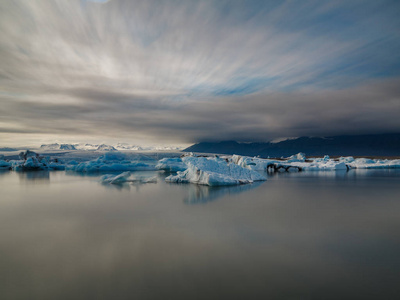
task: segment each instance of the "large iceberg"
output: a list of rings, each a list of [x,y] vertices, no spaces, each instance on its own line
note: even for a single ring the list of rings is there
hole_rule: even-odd
[[[171,175],[164,179],[168,182],[185,183],[193,183],[212,186],[234,185],[251,183],[255,181],[263,181],[267,179],[259,173],[255,171],[244,168],[236,164],[227,162],[225,159],[219,158],[193,157],[185,157],[181,160],[187,165],[187,169],[184,171],[177,172],[177,175]]]
[[[254,158],[243,156],[233,155],[231,159],[234,163],[244,168],[252,170],[262,171],[266,171],[270,169],[278,172],[286,171],[290,172],[297,171],[310,170],[314,171],[331,170],[348,170],[350,167],[344,162],[331,159],[327,155],[322,158],[318,158],[314,159],[306,160],[306,157],[304,153],[300,153],[291,156],[285,160],[281,160],[263,159],[255,157]]]

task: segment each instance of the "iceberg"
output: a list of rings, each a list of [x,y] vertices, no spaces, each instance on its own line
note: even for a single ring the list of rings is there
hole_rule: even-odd
[[[124,153],[114,152],[108,152],[96,159],[87,162],[83,162],[78,164],[70,164],[65,168],[68,170],[78,172],[84,172],[89,173],[100,172],[139,171],[151,170],[155,170],[154,166],[146,163],[140,162],[129,161]]]
[[[244,156],[234,155],[229,160],[240,166],[247,169],[260,171],[272,169],[275,171],[281,172],[288,171],[288,172],[304,170],[305,171],[316,171],[337,170],[362,169],[389,169],[400,168],[400,160],[398,159],[391,160],[387,159],[379,159],[359,158],[355,159],[351,156],[347,157],[341,157],[338,159],[331,159],[327,154],[322,158],[310,158],[306,161],[306,156],[302,153],[290,156],[287,160],[281,160],[263,159],[256,157],[253,158]]]
[[[39,161],[40,160],[36,157],[33,156],[29,157],[26,160],[22,161],[13,161],[13,170],[18,171],[31,171],[44,170],[48,170],[48,169],[47,165],[43,162]]]
[[[225,159],[217,158],[195,157],[188,156],[181,159],[187,165],[187,169],[184,172],[180,171],[175,175],[171,175],[164,179],[168,182],[183,183],[192,183],[211,186],[215,186],[234,185],[251,183],[255,181],[263,181],[267,179],[256,171],[247,169],[236,164],[227,162]]]
[[[180,157],[177,157],[173,158],[164,158],[158,161],[157,165],[154,167],[159,170],[164,170],[170,172],[172,172],[183,171],[187,169],[187,165],[184,163]]]
[[[257,171],[263,171],[267,170],[270,165],[274,164],[278,164],[282,162],[282,161],[275,160],[269,159],[263,159],[256,157],[251,158],[251,157],[237,155],[233,155],[231,160],[236,164],[244,168]]]
[[[128,171],[117,175],[107,174],[102,176],[100,179],[102,183],[111,184],[120,184],[126,182],[131,175],[132,174]]]
[[[39,158],[39,154],[35,152],[30,150],[26,150],[25,152],[23,151],[19,153],[19,156],[20,160],[26,161],[27,159],[31,157],[38,158]]]
[[[287,158],[287,162],[304,162],[306,159],[306,157],[304,153],[300,152],[300,153],[293,155]]]
[[[48,168],[51,170],[65,170],[65,168],[66,168],[64,164],[55,162],[51,162],[49,163],[48,164]]]
[[[131,179],[129,179],[131,175],[131,172],[127,171],[122,173],[118,175],[108,174],[101,176],[100,181],[104,184],[120,184],[129,182],[136,183],[157,183],[157,178],[156,176],[152,177],[147,177],[141,176]]]
[[[339,160],[341,162],[347,163],[351,163],[354,162],[355,158],[354,160],[354,157],[350,156],[346,157],[340,157]]]
[[[348,164],[353,168],[362,169],[395,169],[400,168],[400,160],[398,159],[393,160],[385,159],[384,160],[378,159],[357,158],[357,159]]]
[[[311,163],[304,162],[300,162],[290,163],[290,166],[295,167],[301,168],[301,170],[310,171],[318,171],[339,170],[348,170],[351,168],[343,162],[335,161],[330,159],[326,161],[310,162]]]
[[[19,153],[20,160],[10,160],[11,169],[17,171],[32,171],[53,170],[65,170],[64,162],[56,158],[51,160],[50,157],[44,157],[33,151],[27,150],[27,151]]]
[[[12,167],[11,163],[3,160],[0,160],[0,170],[11,170],[12,168]]]
[[[331,159],[326,155],[322,158],[318,158],[311,160],[306,161],[306,157],[304,153],[300,153],[291,156],[286,160],[281,160],[263,159],[256,157],[253,158],[244,156],[233,155],[231,160],[240,166],[251,170],[264,171],[272,170],[278,172],[296,172],[304,170],[314,171],[331,170],[348,170],[350,167],[346,163],[342,161],[338,161]]]

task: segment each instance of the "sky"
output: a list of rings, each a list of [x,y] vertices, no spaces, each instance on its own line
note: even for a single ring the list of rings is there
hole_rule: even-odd
[[[339,1],[189,0],[94,1],[80,0],[57,1],[47,0],[37,1],[1,0],[0,5],[0,146],[38,145],[51,142],[127,143],[143,145],[187,145],[202,141],[236,140],[245,142],[266,141],[288,137],[384,133],[400,131],[400,1]]]

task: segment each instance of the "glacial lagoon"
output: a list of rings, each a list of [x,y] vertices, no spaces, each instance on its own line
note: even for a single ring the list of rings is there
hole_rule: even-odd
[[[400,170],[363,170],[287,173],[270,174],[266,182],[227,187],[210,187],[191,184],[172,184],[164,182],[166,174],[162,172],[138,172],[145,176],[158,176],[158,183],[105,185],[99,182],[100,174],[85,176],[61,171],[17,172],[0,172],[0,219],[2,224],[0,232],[0,293],[3,299],[226,299],[242,299],[253,297],[269,299],[396,299],[400,294]]]

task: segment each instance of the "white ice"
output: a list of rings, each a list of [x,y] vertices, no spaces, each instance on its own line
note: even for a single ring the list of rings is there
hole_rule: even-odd
[[[68,170],[79,172],[93,173],[96,172],[107,172],[130,171],[134,171],[155,170],[155,167],[153,165],[141,162],[136,161],[130,161],[124,153],[115,151],[106,153],[98,158],[90,161],[84,162],[77,164],[70,164],[65,168]]]
[[[352,168],[363,169],[389,169],[400,168],[400,161],[399,159],[395,160],[383,159],[372,159],[362,158],[358,158],[353,161],[349,163],[348,163]]]
[[[250,157],[237,155],[233,155],[231,159],[234,163],[244,168],[251,169],[249,170],[263,171],[267,169],[268,165],[276,163],[277,164],[281,163],[282,161],[275,160],[269,159],[263,159],[255,157]]]
[[[0,160],[0,170],[10,170],[12,165],[10,164],[12,163],[2,160]]]
[[[101,178],[100,179],[102,183],[113,184],[120,184],[126,182],[131,175],[132,174],[128,171],[117,175],[108,174],[101,176]]]
[[[176,157],[174,158],[164,158],[158,161],[158,164],[156,165],[156,169],[163,170],[171,172],[183,171],[187,169],[187,165],[184,163],[180,157]]]
[[[236,164],[227,162],[225,159],[219,158],[193,157],[183,157],[182,160],[187,166],[187,170],[178,172],[177,175],[171,175],[164,179],[168,182],[185,183],[193,183],[212,186],[234,185],[251,183],[255,181],[263,181],[267,179],[263,176],[255,171],[244,168]]]
[[[131,172],[127,171],[117,175],[113,174],[107,174],[100,177],[100,181],[105,184],[120,184],[128,182],[137,183],[156,183],[157,181],[157,177],[155,176],[153,177],[137,176],[133,178],[129,178],[131,177]]]

